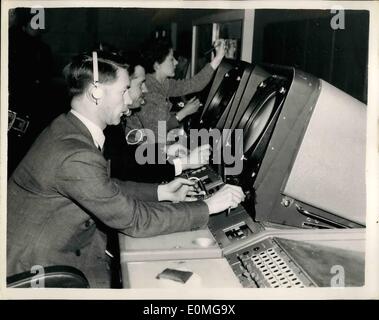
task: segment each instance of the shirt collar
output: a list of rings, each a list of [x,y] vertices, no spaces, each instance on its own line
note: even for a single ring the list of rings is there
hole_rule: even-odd
[[[90,120],[81,114],[76,111],[72,109],[69,111],[76,116],[87,128],[90,132],[94,142],[95,146],[98,147],[100,146],[101,149],[103,149],[105,138],[104,134],[102,129]]]

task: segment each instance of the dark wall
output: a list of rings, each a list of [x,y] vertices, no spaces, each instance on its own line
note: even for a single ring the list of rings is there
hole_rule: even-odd
[[[258,63],[262,62],[291,65],[325,79],[363,102],[367,102],[368,17],[368,11],[345,11],[345,30],[333,30],[330,26],[330,20],[333,15],[327,10],[277,10],[258,9],[256,13],[254,31],[253,61]],[[172,22],[177,22],[177,51],[188,58],[191,58],[192,32],[192,21],[204,16],[232,10],[200,9],[98,8],[45,8],[46,20],[46,29],[42,37],[43,41],[50,46],[54,63],[53,72],[54,76],[59,78],[63,67],[75,53],[92,50],[95,45],[101,42],[129,51],[135,50],[158,29],[169,29]]]
[[[345,29],[334,30],[329,23],[335,14],[327,10],[256,10],[253,47],[253,61],[257,63],[270,63],[293,66],[322,78],[361,101],[367,104],[367,73],[369,16],[368,11],[355,11],[349,10],[345,11]]]
[[[133,48],[139,45],[145,38],[149,36],[153,27],[150,22],[154,12],[141,9],[110,9],[106,8],[102,9],[90,8],[67,8],[61,9],[55,8],[53,9],[46,9],[46,31],[42,38],[51,48],[55,63],[55,74],[58,75],[64,66],[70,59],[75,54],[92,49],[101,42],[111,45],[118,48]]]
[[[156,9],[134,8],[52,8],[45,9],[46,17],[46,29],[42,38],[51,48],[55,64],[54,72],[58,77],[65,64],[69,61],[70,57],[80,52],[92,50],[96,44],[101,42],[126,51],[133,51],[140,47],[143,42],[153,35],[155,30],[164,29],[169,29],[172,22],[178,22],[177,37],[177,46],[180,51],[189,57],[191,56],[192,30],[192,20],[208,14],[213,13],[218,10],[188,9]]]

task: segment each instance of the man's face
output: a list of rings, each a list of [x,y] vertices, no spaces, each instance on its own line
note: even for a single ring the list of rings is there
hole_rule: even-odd
[[[130,82],[128,74],[126,70],[119,68],[117,72],[117,77],[115,81],[107,84],[103,84],[104,92],[104,97],[102,98],[102,102],[100,106],[101,110],[101,117],[103,122],[107,125],[119,125],[121,116],[128,110],[128,106],[132,104],[132,101],[129,95],[129,90]]]
[[[139,65],[137,65],[134,70],[133,77],[132,75],[130,83],[131,81],[129,92],[130,98],[131,98],[133,102],[131,106],[128,107],[131,109],[139,108],[144,101],[143,96],[143,94],[147,92],[147,89],[145,83],[145,71],[143,67]]]

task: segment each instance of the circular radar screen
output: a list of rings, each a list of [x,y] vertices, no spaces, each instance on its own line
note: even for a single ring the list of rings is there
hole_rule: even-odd
[[[208,107],[205,111],[200,121],[203,127],[208,129],[215,128],[219,120],[229,104],[231,103],[238,87],[241,78],[242,68],[236,67],[226,73],[219,87],[210,103]]]

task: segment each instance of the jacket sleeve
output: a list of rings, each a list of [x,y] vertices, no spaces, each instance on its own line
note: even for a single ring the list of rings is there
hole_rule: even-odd
[[[150,164],[150,163],[139,164],[136,159],[136,151],[143,145],[129,145],[125,144],[125,148],[123,150],[124,157],[123,166],[124,180],[130,180],[138,182],[146,182],[151,183],[167,181],[171,181],[175,176],[175,166],[166,160],[167,156],[164,150],[165,145],[160,144],[156,143],[157,144],[150,144],[149,147],[154,148],[154,163]],[[163,164],[160,160],[164,160]]]
[[[121,179],[120,183],[126,182],[127,183],[133,183],[130,181],[141,182],[136,185],[148,185],[152,183],[159,183],[165,181],[170,181],[175,178],[175,166],[169,163],[163,164],[148,164],[140,165],[136,163],[128,163],[124,168],[124,170],[121,174]],[[157,201],[157,199],[138,198],[138,199],[149,201]],[[136,196],[139,197],[138,193]],[[156,195],[156,189],[155,192]]]
[[[96,217],[109,227],[119,230],[131,236],[138,237],[152,236],[162,234],[199,229],[206,226],[209,214],[207,205],[203,201],[178,203],[150,202],[144,202],[132,196],[140,192],[148,193],[155,188],[133,183],[122,184],[109,178],[107,174],[106,162],[102,155],[88,150],[79,150],[64,159],[60,165],[55,178],[57,191],[66,197],[72,199],[74,203]]]
[[[183,96],[191,93],[198,92],[205,88],[211,79],[214,71],[209,63],[204,66],[202,70],[193,77],[189,79],[178,80],[172,79],[168,79],[168,96],[172,97]]]
[[[121,181],[117,179],[112,179],[115,184],[117,184],[124,194],[126,194],[129,196],[139,200],[146,201],[158,201],[157,190],[159,184],[157,183],[149,183],[129,181]]]
[[[177,128],[181,125],[180,124],[176,117],[176,114],[172,113],[171,113],[166,125],[167,127],[167,131],[169,131],[175,128]]]
[[[163,164],[159,164],[157,160],[155,164],[138,164],[135,158],[135,152],[139,145],[128,145],[127,143],[122,129],[116,134],[111,135],[109,131],[105,141],[103,154],[105,158],[110,160],[111,177],[119,179],[121,184],[124,185],[121,181],[130,181],[152,183],[159,183],[163,181],[171,181],[175,176],[175,166],[167,162]],[[153,201],[157,201],[156,197],[152,198],[148,193],[143,191],[150,186],[145,184],[143,188],[138,187],[144,184],[138,184],[130,190],[139,190],[135,193],[135,197],[142,200]],[[157,144],[155,147],[155,154],[162,152]],[[156,189],[150,192],[156,195]]]

